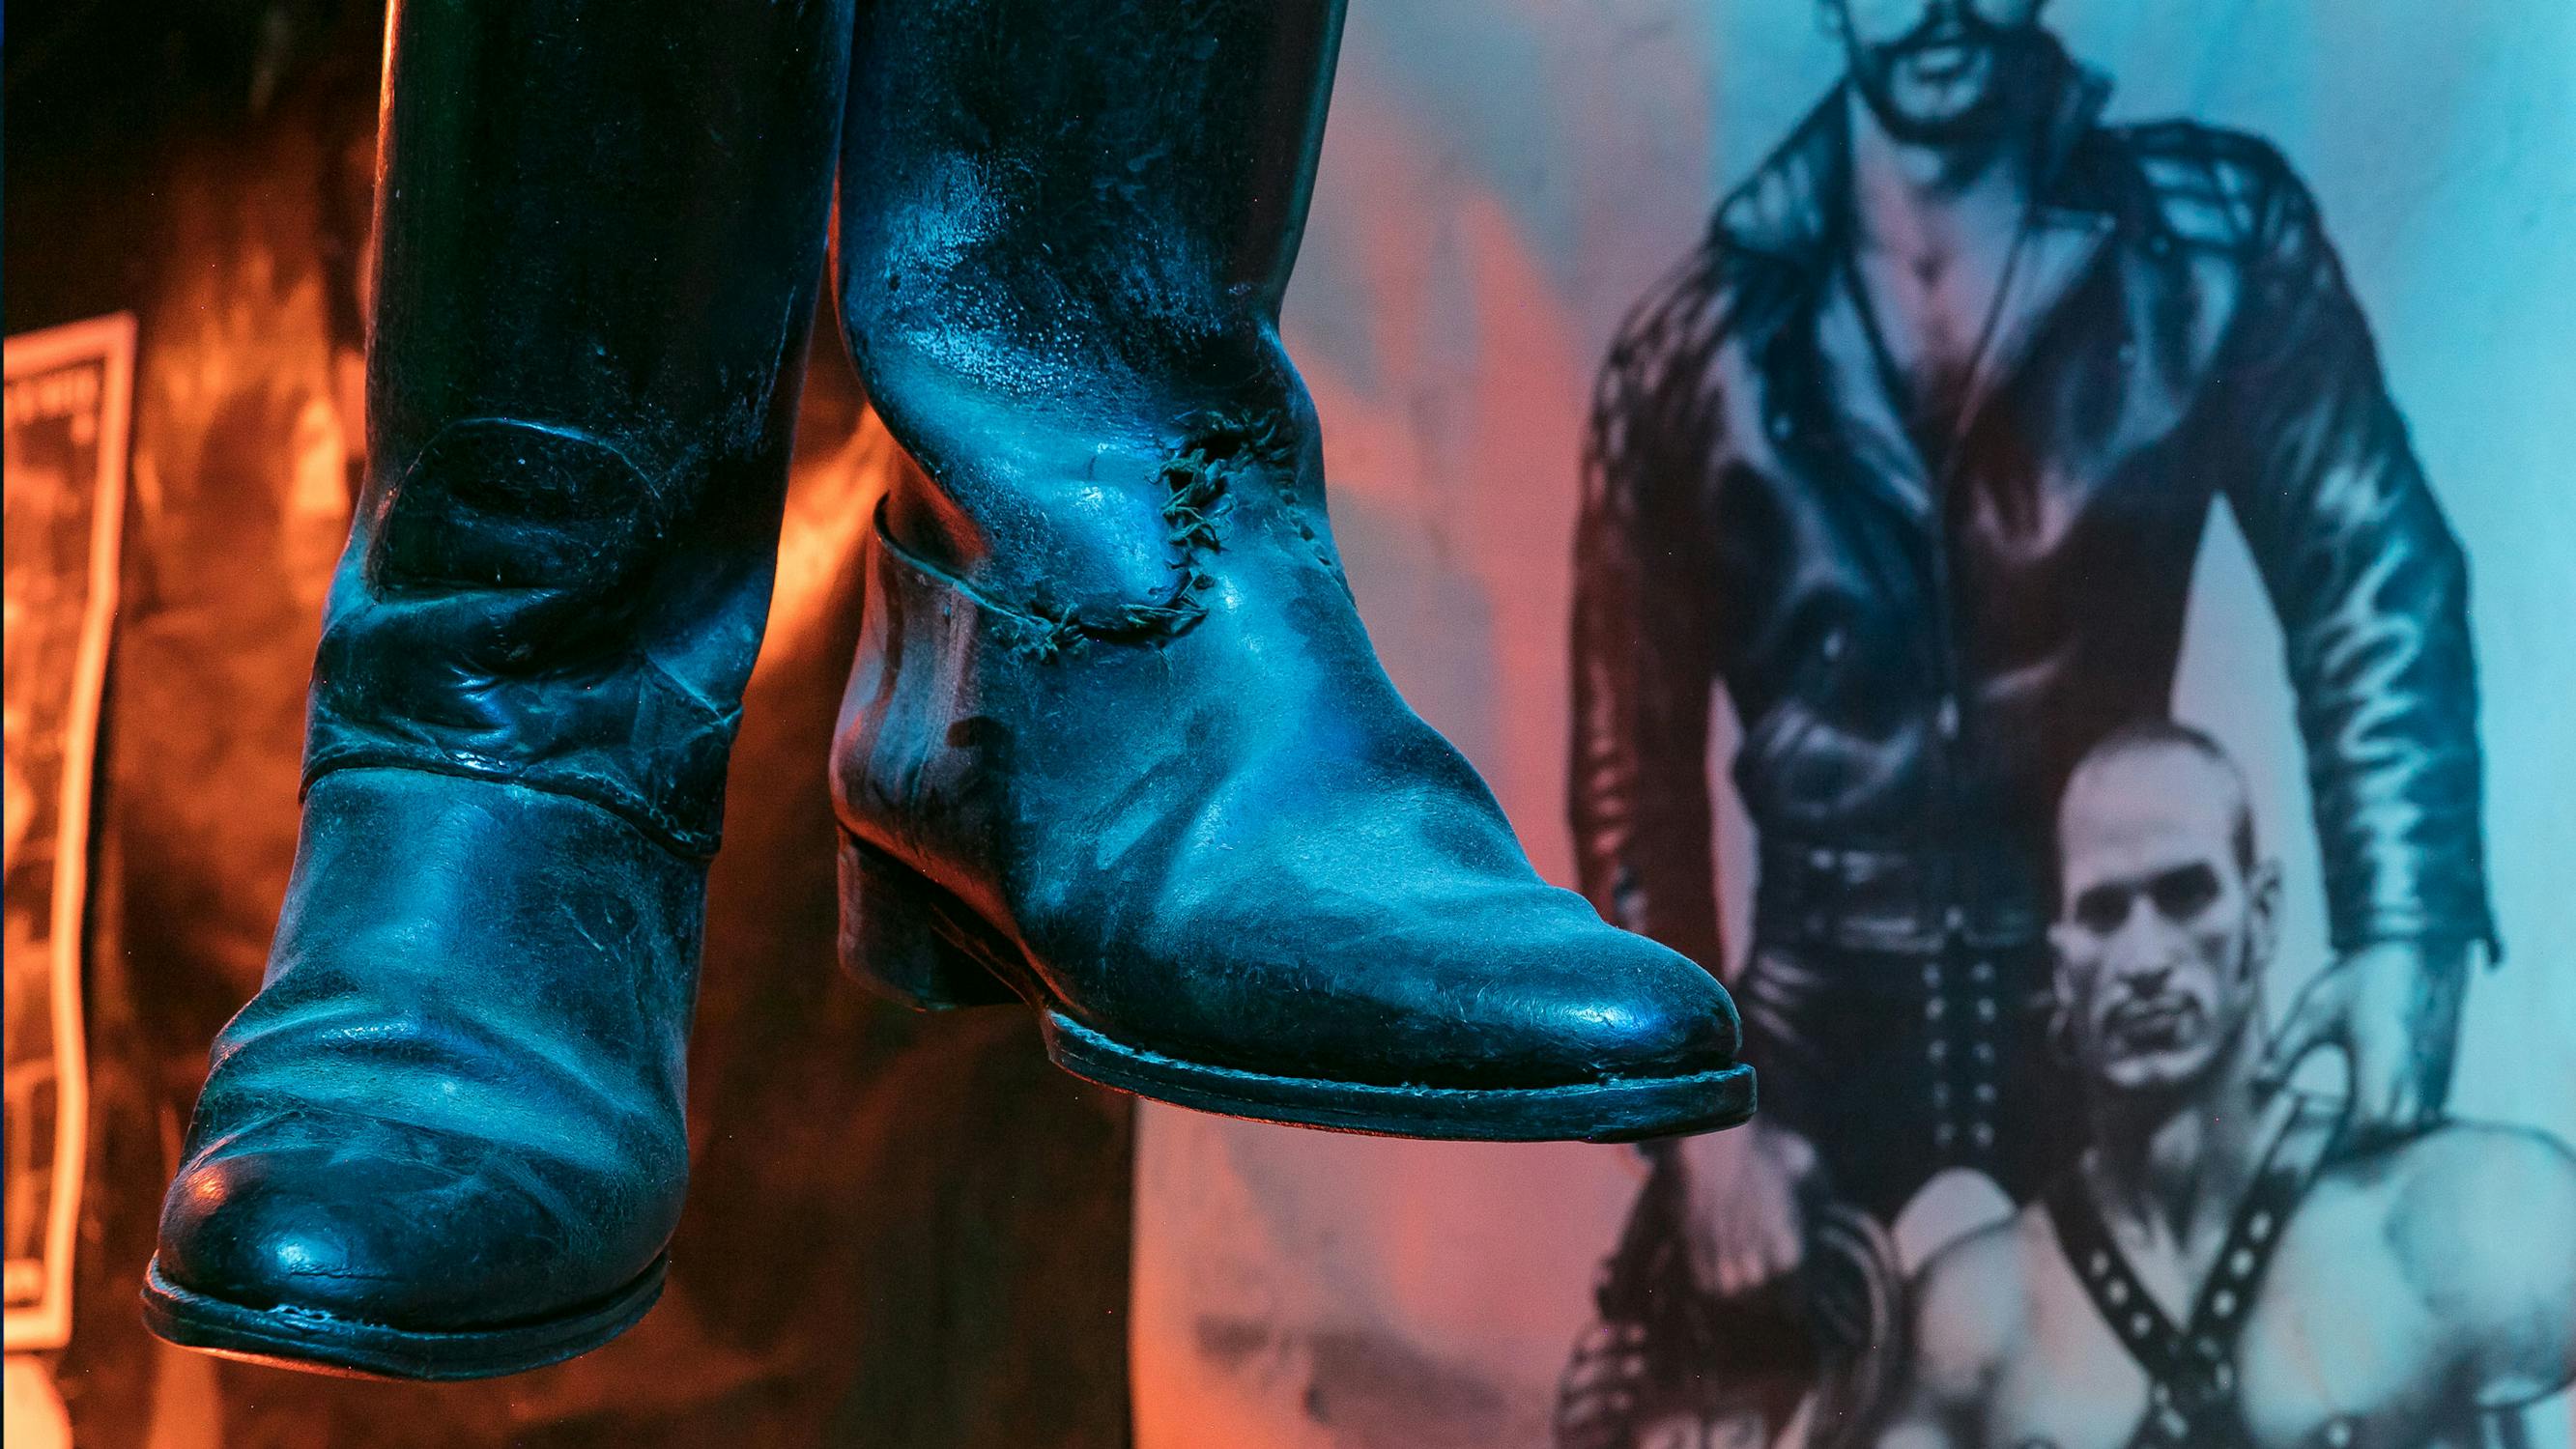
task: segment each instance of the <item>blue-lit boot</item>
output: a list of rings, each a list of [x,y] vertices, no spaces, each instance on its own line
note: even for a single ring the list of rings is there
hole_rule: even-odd
[[[433,1379],[512,1373],[597,1346],[653,1303],[687,1175],[681,1075],[698,969],[706,861],[716,848],[727,755],[768,606],[792,421],[818,279],[850,21],[847,0],[780,6],[589,0],[420,0],[393,10],[369,377],[370,474],[333,594],[314,680],[299,854],[262,990],[220,1035],[167,1202],[144,1296],[151,1329],[186,1346],[324,1371]]]
[[[1063,5],[1044,0],[881,3],[862,15],[845,137],[837,279],[845,327],[877,408],[922,467],[893,486],[871,537],[865,627],[833,760],[843,841],[844,961],[894,995],[926,1007],[1021,999],[1036,1007],[1055,1060],[1095,1081],[1195,1108],[1313,1126],[1447,1139],[1633,1138],[1730,1126],[1752,1107],[1733,1006],[1717,981],[1683,956],[1605,925],[1581,898],[1540,881],[1475,772],[1395,694],[1364,635],[1330,538],[1314,413],[1275,328],[1308,196],[1339,23],[1339,4],[1233,0],[1184,7]]]

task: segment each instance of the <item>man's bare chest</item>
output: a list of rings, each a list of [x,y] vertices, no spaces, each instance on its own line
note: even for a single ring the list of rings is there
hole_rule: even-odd
[[[1920,392],[1932,378],[1965,372],[1973,360],[1983,308],[1991,306],[1991,293],[1952,266],[1870,252],[1855,263],[1869,315],[1890,368],[1911,388]]]
[[[1985,245],[1965,244],[1925,252],[1864,247],[1853,259],[1853,280],[1880,352],[1884,371],[1902,411],[1920,421],[1957,406],[1980,362],[2010,268],[2009,241]]]
[[[2385,1252],[2331,1211],[2294,1220],[2217,1378],[2233,1394],[2235,1418],[2254,1449],[2465,1449],[2479,1441],[2474,1414],[2453,1395],[2446,1336]],[[1979,1443],[2002,1449],[2127,1449],[2149,1416],[2165,1411],[2182,1386],[2161,1382],[2139,1363],[2067,1266],[2059,1263],[2036,1289],[2031,1351],[2003,1366]]]

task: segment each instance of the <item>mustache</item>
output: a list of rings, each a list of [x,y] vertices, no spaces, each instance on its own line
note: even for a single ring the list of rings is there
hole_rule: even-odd
[[[1986,20],[1970,7],[1949,7],[1946,14],[1937,9],[1927,13],[1921,22],[1904,36],[1882,48],[1887,55],[1900,58],[1938,47],[1953,45],[1999,47],[2011,37],[2007,30]]]

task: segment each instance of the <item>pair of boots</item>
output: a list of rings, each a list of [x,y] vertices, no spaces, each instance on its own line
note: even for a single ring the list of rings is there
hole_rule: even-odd
[[[1357,621],[1326,524],[1315,420],[1274,326],[1309,191],[1339,19],[1330,0],[1104,6],[1006,0],[826,0],[756,6],[592,0],[415,0],[394,9],[379,180],[367,481],[315,669],[299,857],[263,989],[218,1038],[144,1293],[154,1331],[191,1347],[339,1372],[438,1379],[514,1372],[584,1351],[632,1324],[657,1295],[684,1182],[683,1062],[727,752],[768,606],[790,431],[839,152],[839,313],[875,406],[920,466],[886,496],[868,543],[865,630],[833,750],[846,966],[916,1007],[1027,1001],[1057,1062],[1098,1082],[1200,1109],[1351,1131],[1484,1139],[1631,1138],[1728,1126],[1751,1110],[1732,1008],[1712,977],[1539,881],[1473,770],[1397,698]]]

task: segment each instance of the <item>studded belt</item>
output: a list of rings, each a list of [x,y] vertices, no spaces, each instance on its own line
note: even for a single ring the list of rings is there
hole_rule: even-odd
[[[2044,935],[2053,889],[2042,856],[1993,841],[1968,849],[1885,850],[1852,848],[1780,837],[1766,831],[1759,857],[1755,904],[1761,934],[1776,939],[1865,950],[1934,951],[1954,941],[1985,949],[2028,945]]]

